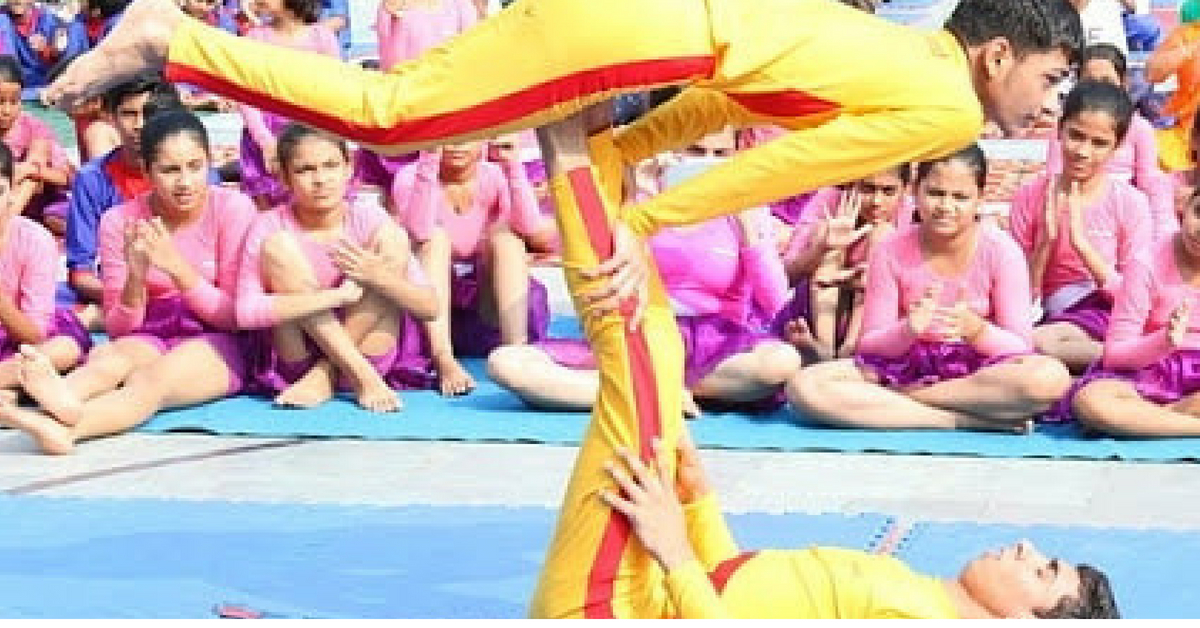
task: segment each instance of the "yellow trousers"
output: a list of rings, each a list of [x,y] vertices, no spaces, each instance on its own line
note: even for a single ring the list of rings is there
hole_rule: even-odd
[[[598,499],[599,490],[615,488],[603,468],[604,462],[616,460],[616,451],[620,446],[649,459],[653,439],[659,439],[673,452],[682,428],[683,347],[668,299],[656,271],[652,268],[648,303],[641,327],[630,332],[623,314],[583,317],[584,332],[597,359],[601,383],[589,425],[583,439],[560,512],[558,523],[529,612],[532,617],[660,617],[669,613],[662,571],[637,542],[624,518]],[[620,165],[609,152],[597,151],[593,148],[600,166],[563,173],[553,172],[549,185],[556,203],[566,277],[577,311],[582,311],[581,295],[599,287],[583,277],[579,269],[593,267],[611,254],[612,238],[609,226],[615,215],[615,200],[620,181]]]
[[[442,144],[493,137],[509,131],[538,127],[620,94],[691,82],[711,75],[715,61],[705,0],[541,0],[518,2],[443,45],[382,75],[321,55],[291,50],[231,35],[189,19],[171,40],[166,74],[170,80],[191,83],[363,143],[384,154],[398,154]]]

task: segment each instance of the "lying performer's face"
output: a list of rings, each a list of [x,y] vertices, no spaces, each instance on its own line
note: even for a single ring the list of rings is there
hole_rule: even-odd
[[[982,104],[986,115],[999,126],[1006,135],[1013,136],[1033,125],[1046,98],[1066,77],[1069,71],[1068,59],[1063,51],[1057,49],[1047,52],[1031,52],[1018,56],[1005,38],[996,38],[983,45],[983,53],[978,62],[977,69],[982,75],[977,83]]]
[[[1012,546],[988,552],[968,563],[958,578],[959,582],[975,601],[997,616],[1008,618],[1033,618],[1036,612],[1051,610],[1065,597],[1078,596],[1080,588],[1080,577],[1075,567],[1067,562],[1045,557],[1029,542],[1023,541]]]

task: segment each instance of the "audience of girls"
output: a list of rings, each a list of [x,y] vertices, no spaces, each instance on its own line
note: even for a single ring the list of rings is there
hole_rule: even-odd
[[[477,384],[462,358],[486,357],[489,376],[533,408],[582,410],[591,407],[599,384],[591,349],[580,339],[546,338],[550,314],[546,290],[531,274],[531,258],[556,251],[557,232],[534,187],[544,175],[529,158],[529,133],[395,157],[379,155],[243,104],[242,193],[216,185],[205,128],[158,77],[140,77],[103,96],[103,128],[80,146],[112,146],[75,173],[48,128],[21,109],[21,88],[38,86],[49,66],[100,38],[126,2],[91,0],[78,21],[43,32],[50,13],[25,0],[9,3],[16,55],[0,59],[0,399],[0,422],[27,432],[45,453],[69,453],[78,441],[129,431],[159,411],[245,393],[270,397],[278,407],[310,408],[347,392],[366,410],[388,414],[404,407],[397,391],[423,389],[462,396]],[[1003,228],[980,218],[989,166],[979,146],[706,223],[665,229],[649,241],[685,346],[685,412],[696,416],[702,407],[759,412],[787,406],[796,421],[857,428],[958,429],[1026,433],[1034,421],[1077,421],[1087,430],[1130,437],[1200,436],[1200,229],[1200,194],[1176,209],[1176,180],[1158,169],[1154,132],[1129,101],[1126,57],[1113,46],[1093,45],[1081,57],[1079,82],[1061,102],[1044,174],[1016,192]],[[770,141],[770,128],[715,132],[674,156],[635,163],[631,146],[661,120],[653,116],[630,133],[593,137],[599,168],[628,167],[621,187],[606,179],[606,194],[641,197],[726,157],[741,144]],[[229,2],[185,0],[189,14],[262,41],[336,56],[342,52],[317,0],[263,0],[239,23]],[[472,0],[382,0],[377,14],[381,67],[386,70],[470,29],[480,16]],[[100,302],[109,340],[96,346],[72,311],[53,305],[57,254],[51,234],[21,213],[65,232],[70,282],[80,297]],[[354,194],[360,182],[382,189],[382,204]]]

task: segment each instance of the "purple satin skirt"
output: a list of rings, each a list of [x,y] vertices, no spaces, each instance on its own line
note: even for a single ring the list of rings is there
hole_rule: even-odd
[[[163,354],[185,342],[196,339],[206,341],[219,355],[230,373],[230,384],[227,395],[236,395],[246,389],[248,366],[247,353],[248,341],[246,332],[233,332],[212,327],[195,316],[181,297],[151,299],[147,304],[144,322],[128,336],[156,345]]]
[[[483,286],[478,266],[474,266],[465,274],[452,277],[450,285],[451,319],[451,339],[456,357],[485,357],[493,350],[502,344],[500,330],[482,317],[479,312],[480,292]],[[547,290],[541,282],[530,276],[529,282],[527,334],[527,342],[534,343],[546,338],[551,316]]]
[[[47,336],[48,340],[61,337],[65,337],[74,341],[79,347],[82,354],[86,354],[92,346],[92,340],[90,334],[82,324],[69,306],[59,306],[55,310]],[[7,334],[6,330],[0,328],[0,360],[8,359],[17,353],[21,344]]]
[[[917,341],[902,355],[894,357],[866,354],[856,355],[855,360],[856,366],[873,374],[881,385],[894,390],[902,390],[926,387],[944,381],[969,376],[982,368],[995,365],[1024,354],[1008,354],[992,357],[981,354],[967,343],[949,342]]]
[[[1159,405],[1171,404],[1200,391],[1200,349],[1181,349],[1173,352],[1155,363],[1136,370],[1109,370],[1101,368],[1098,362],[1086,373],[1075,381],[1066,395],[1040,419],[1047,422],[1068,422],[1074,420],[1073,403],[1079,391],[1092,382],[1103,379],[1115,379],[1130,382],[1143,399]]]
[[[1110,321],[1113,304],[1111,297],[1098,290],[1093,292],[1059,314],[1047,317],[1042,321],[1042,325],[1061,322],[1070,323],[1078,327],[1087,333],[1090,338],[1098,342],[1104,342]]]

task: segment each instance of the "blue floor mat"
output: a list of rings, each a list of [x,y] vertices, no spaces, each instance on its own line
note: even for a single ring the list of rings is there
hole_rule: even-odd
[[[922,523],[917,525],[896,554],[919,571],[944,576],[955,576],[965,563],[984,551],[1010,545],[1022,539],[1029,539],[1045,554],[1075,563],[1083,562],[1099,568],[1108,574],[1121,612],[1126,618],[1200,618],[1200,595],[1194,586],[1196,557],[1200,555],[1200,533],[1158,530],[1069,527]]]
[[[589,416],[584,413],[534,412],[486,378],[482,360],[467,360],[465,364],[480,384],[473,395],[447,399],[429,391],[404,392],[405,411],[394,415],[375,415],[361,410],[349,399],[339,399],[315,409],[302,411],[273,408],[265,399],[238,397],[183,410],[164,412],[138,429],[149,432],[192,431],[221,434],[263,436],[546,443],[568,445],[578,444]],[[1143,461],[1195,461],[1200,453],[1200,441],[1188,439],[1128,440],[1083,437],[1073,426],[1039,426],[1035,434],[1021,436],[991,433],[910,431],[879,431],[832,429],[802,423],[786,408],[771,414],[710,413],[690,424],[698,444],[711,448],[811,451],[874,452],[979,456],[1130,460]]]
[[[553,526],[555,511],[535,508],[465,507],[383,507],[23,497],[0,497],[0,521],[5,521],[5,533],[0,536],[0,618],[212,618],[215,604],[234,603],[286,617],[423,618],[523,617]],[[884,515],[824,516],[751,514],[730,516],[730,525],[744,548],[791,547],[816,544],[868,549],[891,522]]]
[[[361,410],[348,398],[341,398],[316,409],[299,411],[275,408],[265,399],[238,397],[187,409],[164,412],[138,429],[147,432],[191,431],[218,434],[257,436],[541,443],[567,445],[578,445],[588,420],[587,413],[529,411],[517,398],[488,380],[482,359],[463,361],[479,385],[471,395],[448,399],[430,391],[409,391],[402,394],[406,409],[400,414],[379,416]],[[785,408],[769,414],[709,413],[690,424],[698,443],[708,448],[919,454],[1147,461],[1194,461],[1200,458],[1200,439],[1127,440],[1083,437],[1072,425],[1040,425],[1035,433],[1025,436],[951,431],[879,431],[834,429],[810,425]],[[551,334],[557,337],[579,337],[577,319],[559,316],[552,321]]]

